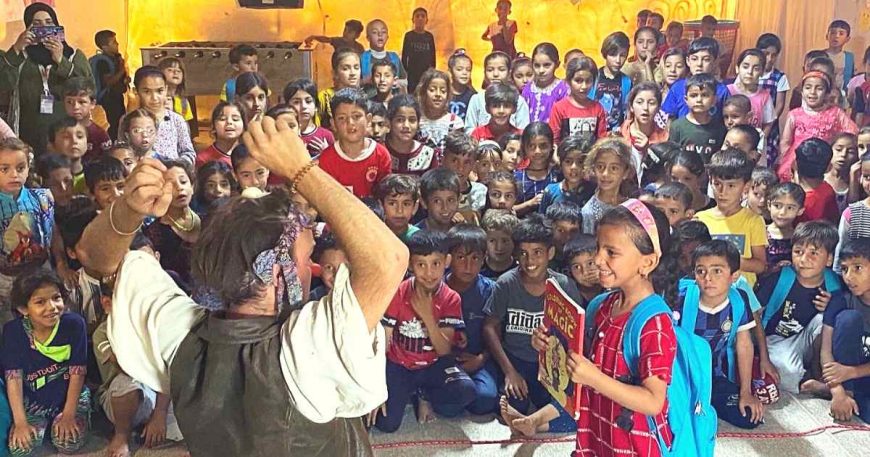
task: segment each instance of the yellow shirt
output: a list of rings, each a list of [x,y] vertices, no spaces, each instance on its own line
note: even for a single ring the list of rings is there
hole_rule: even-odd
[[[720,239],[733,243],[741,254],[741,258],[748,259],[752,258],[751,247],[767,246],[767,234],[763,218],[747,208],[742,208],[738,213],[728,217],[723,217],[714,209],[707,210],[697,213],[696,218],[706,225],[713,239]],[[752,287],[756,281],[756,273],[741,272]]]
[[[193,116],[191,108],[189,103],[186,98],[183,98],[179,96],[173,96],[173,111],[181,115],[185,121],[189,121],[193,120]]]

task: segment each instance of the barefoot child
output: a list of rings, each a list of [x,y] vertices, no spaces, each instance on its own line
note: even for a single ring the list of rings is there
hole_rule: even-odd
[[[382,432],[393,433],[401,426],[406,404],[417,394],[420,405],[418,409],[418,421],[422,424],[433,419],[428,403],[438,409],[442,406],[460,411],[475,399],[474,381],[457,365],[452,353],[455,332],[465,327],[459,295],[444,283],[443,275],[451,260],[446,234],[428,231],[414,233],[408,242],[411,255],[409,267],[414,276],[402,282],[382,320],[388,341],[386,373],[388,395],[383,415],[377,417],[375,425]]]

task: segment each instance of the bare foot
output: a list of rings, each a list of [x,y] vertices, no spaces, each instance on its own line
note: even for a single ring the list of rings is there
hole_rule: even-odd
[[[527,437],[531,437],[535,435],[537,431],[537,425],[531,416],[525,416],[520,418],[514,419],[512,423],[514,429],[522,434]]]
[[[106,450],[106,457],[130,457],[130,453],[128,441],[128,437],[118,434],[114,434],[110,441]]]
[[[826,384],[820,381],[813,379],[809,379],[800,385],[800,393],[809,394],[816,397],[826,399],[831,399],[831,394],[830,390]]]
[[[517,434],[526,434],[517,429],[515,420],[526,419],[523,415],[510,405],[506,396],[502,396],[499,401],[500,409],[500,415],[503,422],[511,429],[512,435]]]
[[[436,418],[433,411],[430,403],[423,398],[418,399],[417,416],[418,423],[423,424],[433,422]]]

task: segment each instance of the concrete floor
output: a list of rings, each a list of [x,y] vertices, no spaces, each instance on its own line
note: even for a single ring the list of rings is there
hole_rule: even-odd
[[[397,433],[388,435],[373,431],[372,439],[377,457],[427,457],[440,456],[475,457],[568,456],[573,448],[572,437],[551,435],[540,437],[550,441],[498,444],[471,444],[470,440],[509,440],[509,430],[490,417],[477,416],[454,419],[440,419],[424,426],[417,424],[409,407],[402,426]],[[834,423],[828,414],[828,402],[785,394],[781,402],[771,408],[766,416],[766,423],[755,431],[756,438],[720,438],[717,443],[716,457],[786,456],[793,457],[837,456],[842,457],[865,457],[870,454],[870,428],[866,431],[825,431],[808,437],[765,439],[758,434],[806,431]],[[103,457],[107,439],[107,425],[98,419],[95,425],[95,431],[82,455],[88,457]],[[134,457],[181,457],[185,451],[182,446],[177,445],[157,450],[140,449],[134,452]],[[461,445],[447,445],[432,443],[425,445],[409,445],[408,443],[427,440],[462,441]],[[740,431],[720,421],[720,432],[727,433]],[[35,455],[41,457],[56,455],[51,449],[44,447]]]

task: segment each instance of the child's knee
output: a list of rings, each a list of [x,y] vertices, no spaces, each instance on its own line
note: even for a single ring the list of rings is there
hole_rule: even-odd
[[[476,396],[473,402],[467,408],[470,413],[477,415],[482,415],[489,414],[497,410],[498,404],[498,392],[494,385],[485,385],[478,384],[476,390]]]
[[[402,421],[402,417],[394,418],[387,416],[379,415],[375,423],[375,428],[384,433],[393,433],[397,431],[400,426]],[[404,415],[401,412],[399,415],[400,416]]]

